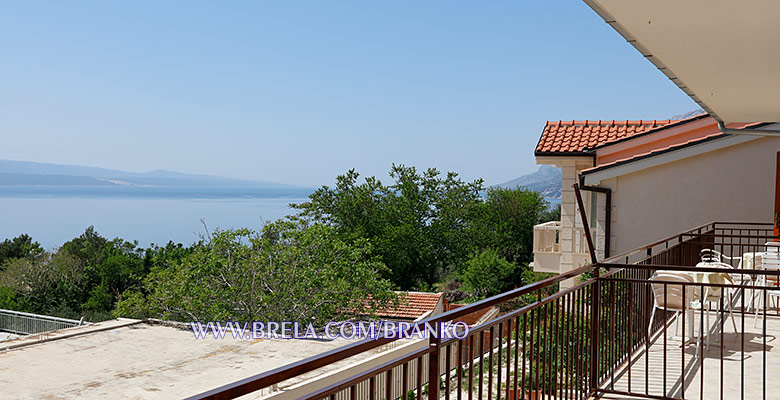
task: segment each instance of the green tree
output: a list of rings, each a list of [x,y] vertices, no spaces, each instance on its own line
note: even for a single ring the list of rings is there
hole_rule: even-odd
[[[135,316],[149,316],[180,320],[258,320],[311,322],[320,325],[331,319],[374,314],[378,308],[394,304],[397,300],[390,283],[380,277],[385,265],[370,256],[370,248],[366,240],[362,239],[349,243],[342,241],[331,227],[320,224],[309,224],[300,220],[284,220],[266,225],[260,235],[248,229],[217,231],[207,241],[200,244],[179,263],[167,267],[155,266],[144,281],[144,291],[129,291],[117,306],[116,315]]]
[[[513,263],[500,256],[494,249],[488,249],[473,255],[466,263],[466,267],[462,275],[466,290],[475,296],[480,297],[492,296],[503,292],[512,288],[513,277],[516,275],[518,267]]]
[[[2,242],[0,242],[0,270],[2,270],[4,262],[17,258],[23,258],[34,259],[40,257],[43,253],[43,249],[38,242],[34,242],[30,236],[26,234],[22,234],[12,239],[6,239]]]
[[[541,215],[540,222],[542,223],[552,221],[561,221],[561,204],[559,203],[554,206],[550,207]]]
[[[0,273],[0,285],[3,289],[5,302],[15,304],[17,309],[30,312],[58,315],[68,317],[78,316],[79,312],[71,306],[74,293],[82,286],[84,278],[84,265],[76,258],[64,253],[53,253],[45,252],[35,259],[17,258],[6,263],[6,269]]]
[[[421,173],[414,168],[394,164],[389,174],[394,184],[384,185],[374,177],[366,178],[363,183],[358,183],[359,175],[354,169],[337,177],[336,188],[324,186],[310,195],[308,202],[292,206],[300,210],[300,215],[333,225],[344,240],[353,241],[364,237],[372,243],[374,251],[389,268],[387,277],[403,289],[431,287],[447,272],[458,268],[467,257],[471,246],[466,227],[481,201],[482,179],[467,183],[459,179],[457,174],[451,172],[443,176],[435,169],[429,169]]]
[[[529,263],[533,258],[533,226],[541,222],[547,210],[548,206],[543,197],[537,192],[522,188],[508,189],[492,187],[488,190],[484,201],[472,228],[474,240],[479,245],[479,249],[495,249],[499,255],[511,262],[521,265]]]
[[[67,242],[60,248],[59,253],[71,256],[78,260],[84,266],[82,283],[77,287],[72,289],[70,295],[66,300],[67,308],[95,320],[109,318],[117,300],[125,291],[140,288],[142,281],[148,270],[145,251],[137,246],[137,242],[129,242],[119,238],[109,240],[99,234],[91,225],[82,235]]]

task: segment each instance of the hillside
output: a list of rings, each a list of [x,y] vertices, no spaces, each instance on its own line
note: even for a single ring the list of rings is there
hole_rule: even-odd
[[[235,187],[258,188],[290,188],[295,186],[275,182],[239,179],[205,175],[188,174],[170,171],[159,170],[141,173],[92,167],[6,160],[0,160],[0,186],[141,186],[164,187]]]
[[[561,188],[562,172],[560,168],[556,168],[548,165],[542,165],[537,171],[530,174],[524,175],[506,182],[494,186],[505,188],[509,188],[513,189],[520,186],[539,192],[546,198],[561,198]]]

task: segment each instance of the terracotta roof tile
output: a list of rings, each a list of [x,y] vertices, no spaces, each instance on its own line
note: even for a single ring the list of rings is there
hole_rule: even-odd
[[[670,124],[680,122],[676,120],[650,120],[592,121],[588,120],[582,121],[547,121],[543,132],[535,151],[537,154],[552,153],[576,153],[617,140],[632,136],[643,132]]]
[[[415,319],[435,309],[444,293],[408,292],[396,292],[401,298],[401,303],[398,307],[391,309],[378,310],[377,315],[381,317],[398,318],[406,318]]]

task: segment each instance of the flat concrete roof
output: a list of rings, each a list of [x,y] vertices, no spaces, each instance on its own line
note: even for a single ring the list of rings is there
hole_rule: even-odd
[[[141,399],[181,398],[192,395],[348,344],[349,340],[341,339],[331,341],[270,339],[246,340],[229,338],[223,339],[196,339],[190,330],[126,319],[118,319],[81,327],[71,328],[46,334],[5,341],[0,344],[0,392],[4,398],[35,398],[58,399],[84,398]],[[377,353],[380,349],[376,351],[356,356],[278,385],[283,388],[328,371],[338,369]],[[263,394],[258,392],[241,398],[258,398]]]

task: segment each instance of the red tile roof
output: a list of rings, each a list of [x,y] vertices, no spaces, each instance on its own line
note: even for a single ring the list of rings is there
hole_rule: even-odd
[[[587,120],[583,121],[547,121],[544,129],[535,151],[537,155],[561,153],[579,153],[598,146],[670,124],[680,122],[676,120],[638,120],[604,121],[600,120],[594,121]]]
[[[434,310],[444,294],[444,293],[408,292],[395,292],[401,296],[401,302],[399,306],[393,309],[377,310],[377,316],[393,318],[403,318],[416,319],[425,314]]]

